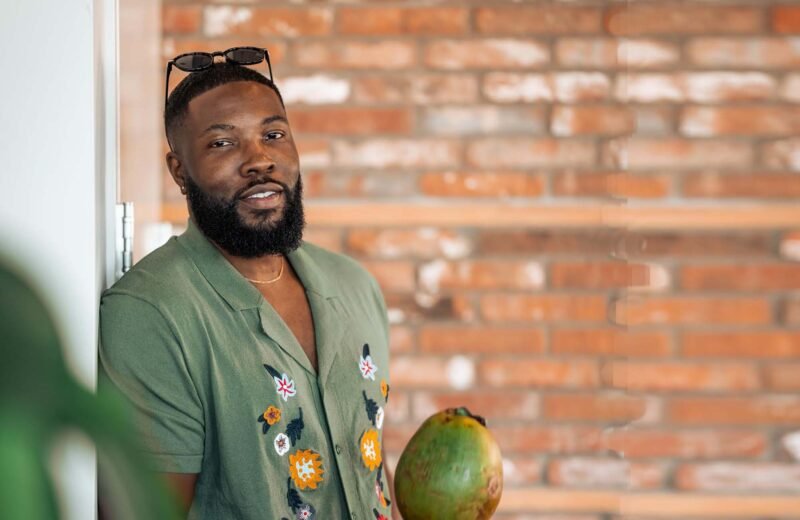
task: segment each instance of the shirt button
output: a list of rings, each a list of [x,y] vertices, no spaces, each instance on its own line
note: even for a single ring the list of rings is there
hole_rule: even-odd
[[[338,445],[335,445],[335,450],[337,454],[341,454],[342,453],[342,449],[340,445],[336,444]]]

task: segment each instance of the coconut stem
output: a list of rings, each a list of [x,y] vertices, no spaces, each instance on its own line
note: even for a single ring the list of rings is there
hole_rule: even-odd
[[[486,427],[486,422],[484,418],[478,415],[474,415],[465,407],[459,407],[455,410],[455,414],[461,416],[467,416],[479,422],[482,426]]]

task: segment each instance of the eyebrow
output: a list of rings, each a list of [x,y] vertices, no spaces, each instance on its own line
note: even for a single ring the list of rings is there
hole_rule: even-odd
[[[200,137],[214,130],[231,130],[236,127],[233,125],[222,123],[215,123],[206,128],[200,135]],[[261,122],[261,126],[265,126],[274,122],[279,121],[283,122],[288,124],[288,120],[284,116],[278,115],[274,115],[264,118]]]

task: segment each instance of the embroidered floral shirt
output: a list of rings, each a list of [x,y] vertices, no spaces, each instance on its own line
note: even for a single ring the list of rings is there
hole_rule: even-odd
[[[285,519],[371,519],[390,514],[390,498],[383,471],[381,444],[384,409],[389,396],[388,326],[384,302],[375,280],[353,260],[306,243],[287,257],[304,286],[313,315],[319,370],[314,370],[294,335],[258,290],[245,280],[190,221],[186,232],[147,256],[102,296],[100,362],[105,375],[135,404],[138,428],[156,471],[199,474],[190,518]]]

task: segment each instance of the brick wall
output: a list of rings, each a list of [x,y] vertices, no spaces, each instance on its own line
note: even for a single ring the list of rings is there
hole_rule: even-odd
[[[163,7],[163,57],[191,50],[224,49],[239,44],[268,46],[301,152],[309,202],[309,240],[358,258],[380,280],[391,310],[394,388],[385,440],[394,460],[417,425],[435,410],[461,403],[486,416],[506,458],[506,491],[498,519],[600,519],[616,513],[631,518],[800,516],[800,467],[791,454],[800,455],[800,216],[795,199],[800,193],[800,5],[766,1],[606,2],[556,1],[212,2],[165,0]],[[181,197],[165,173],[163,216],[179,224],[186,218]]]

